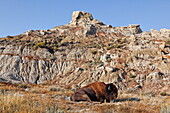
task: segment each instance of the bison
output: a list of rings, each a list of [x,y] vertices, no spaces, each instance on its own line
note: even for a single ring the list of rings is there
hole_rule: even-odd
[[[106,100],[106,102],[108,102],[112,101],[116,99],[118,94],[118,91],[115,85],[113,85],[113,83],[106,84],[103,82],[95,82],[93,83],[92,83],[79,89],[73,93],[72,97],[71,95],[71,100],[74,101],[78,101],[76,102],[82,101],[86,101],[90,102],[95,101],[102,103]]]

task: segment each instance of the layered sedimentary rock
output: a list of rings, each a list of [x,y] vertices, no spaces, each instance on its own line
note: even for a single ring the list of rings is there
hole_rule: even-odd
[[[89,13],[81,11],[74,11],[72,17],[72,19],[70,23],[47,30],[30,30],[17,36],[10,36],[0,39],[0,81],[4,82],[23,83],[33,83],[37,84],[44,83],[50,83],[61,84],[72,87],[77,86],[83,86],[95,81],[102,81],[106,83],[113,82],[121,89],[125,89],[130,87],[135,88],[138,86],[148,89],[148,87],[163,89],[164,86],[169,86],[170,72],[170,37],[168,29],[163,29],[159,31],[151,29],[151,32],[142,32],[139,25],[131,25],[128,27],[113,27],[110,25],[106,25],[98,20],[93,18],[93,16]]]

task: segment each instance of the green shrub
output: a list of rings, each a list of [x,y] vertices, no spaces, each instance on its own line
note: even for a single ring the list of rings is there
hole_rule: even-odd
[[[61,42],[60,46],[68,46],[69,44],[69,42]]]
[[[111,58],[107,58],[106,62],[111,62],[113,60]]]
[[[106,49],[109,50],[113,48],[113,46],[107,46]]]
[[[92,52],[91,53],[94,55],[96,55],[98,51],[95,49],[90,51]]]
[[[33,89],[30,91],[33,93],[37,93],[37,94],[41,92],[37,91],[39,90]]]
[[[113,48],[120,48],[124,46],[124,44],[116,43],[112,44],[110,44],[105,48],[108,50],[112,49]]]
[[[20,84],[19,83],[18,88],[26,88],[24,89],[28,88],[27,84]]]
[[[149,40],[145,43],[149,43],[153,40]]]
[[[90,48],[96,48],[101,49],[103,47],[101,45],[94,43],[88,45],[85,47]]]
[[[34,46],[42,48],[46,47],[45,43],[44,42],[40,42],[38,43]]]
[[[40,85],[44,86],[49,85],[47,83],[43,83]]]
[[[51,48],[54,50],[55,51],[59,50],[58,49],[58,47],[55,46]]]
[[[6,38],[13,38],[13,37],[8,35]]]
[[[130,77],[131,78],[135,78],[136,76],[131,74]]]
[[[161,92],[160,95],[163,96],[167,96],[167,93],[165,92]]]
[[[57,91],[57,88],[52,87],[51,86],[50,91]]]

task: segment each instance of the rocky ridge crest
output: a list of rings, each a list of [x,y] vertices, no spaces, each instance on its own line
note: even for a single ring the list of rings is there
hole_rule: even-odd
[[[47,30],[30,30],[17,36],[9,36],[0,39],[0,82],[25,83],[33,83],[37,84],[44,83],[53,83],[67,86],[68,87],[75,88],[80,87],[95,81],[112,82],[116,84],[118,88],[123,90],[129,88],[141,88],[146,90],[153,89],[158,92],[163,91],[167,91],[170,87],[170,37],[170,29],[162,29],[159,31],[151,29],[151,32],[142,31],[139,25],[129,25],[129,27],[113,27],[110,25],[106,25],[98,20],[93,18],[93,16],[89,13],[81,11],[75,11],[72,15],[72,19],[70,23]]]

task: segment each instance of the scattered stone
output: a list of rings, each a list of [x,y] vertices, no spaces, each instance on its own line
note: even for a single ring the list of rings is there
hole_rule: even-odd
[[[26,87],[25,91],[29,91],[31,89],[27,88]]]

